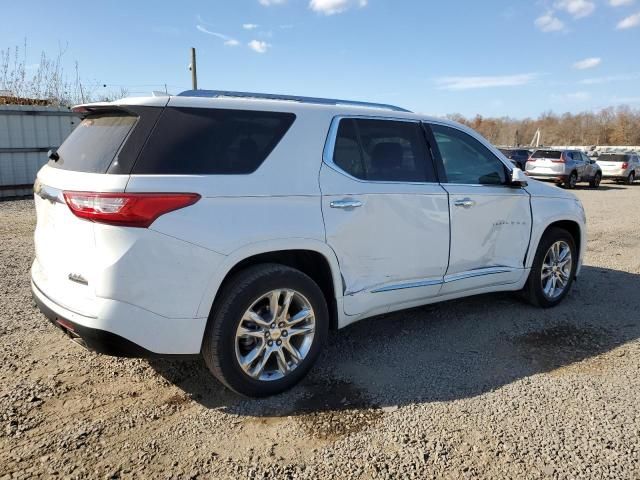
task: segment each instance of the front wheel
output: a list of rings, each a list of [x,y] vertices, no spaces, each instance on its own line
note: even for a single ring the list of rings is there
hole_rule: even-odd
[[[225,385],[239,394],[252,397],[264,397],[282,392],[292,387],[304,377],[315,361],[328,334],[329,318],[327,304],[322,291],[312,279],[298,270],[277,264],[263,264],[238,272],[222,289],[211,313],[203,342],[202,353],[206,364],[215,377]]]
[[[544,308],[554,307],[560,303],[570,290],[576,272],[578,257],[574,239],[566,230],[553,227],[546,232],[541,240],[536,253],[529,277],[523,291],[526,298],[531,304]]]
[[[600,173],[596,173],[595,177],[590,181],[590,187],[596,189],[599,187],[602,179],[602,177]]]

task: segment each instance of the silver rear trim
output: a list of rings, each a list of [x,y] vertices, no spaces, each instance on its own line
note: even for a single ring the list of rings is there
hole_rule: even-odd
[[[62,190],[44,185],[40,181],[36,180],[34,187],[34,194],[38,196],[44,200],[50,201],[52,203],[65,203],[63,192]]]

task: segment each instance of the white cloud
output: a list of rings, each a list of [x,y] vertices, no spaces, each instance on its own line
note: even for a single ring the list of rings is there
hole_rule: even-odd
[[[591,14],[595,9],[595,3],[591,1],[587,0],[559,0],[555,5],[557,9],[564,10],[575,18],[585,17]]]
[[[285,0],[258,0],[261,5],[265,6],[280,5],[285,3],[287,1]]]
[[[342,13],[348,9],[356,6],[361,8],[367,6],[369,0],[310,0],[309,8],[316,12],[326,15],[332,15]]]
[[[564,23],[559,19],[551,12],[547,12],[541,16],[536,19],[534,23],[537,28],[544,32],[550,32],[563,30],[565,27]]]
[[[609,5],[613,7],[617,7],[630,5],[634,3],[634,0],[609,0]]]
[[[613,97],[611,100],[612,103],[621,104],[627,104],[640,103],[640,96],[636,96],[638,97]]]
[[[526,85],[534,81],[539,75],[535,73],[500,76],[468,76],[442,77],[435,80],[440,89],[457,91],[462,90],[501,87]]]
[[[575,92],[564,94],[555,94],[551,95],[551,100],[558,102],[564,102],[571,103],[586,102],[592,98],[590,93],[582,91],[577,91],[579,92]]]
[[[259,26],[260,25],[250,23],[246,23],[242,25],[243,29],[248,30],[253,30],[258,28]]]
[[[630,81],[640,79],[640,73],[637,73],[614,75],[602,77],[596,77],[584,79],[578,82],[585,85],[595,85],[621,81]]]
[[[224,41],[224,45],[229,46],[238,46],[239,42],[235,39],[227,35],[209,30],[200,24],[196,25],[196,29],[203,33],[213,36],[220,39]]]
[[[640,24],[640,12],[637,13],[629,16],[625,18],[618,23],[616,28],[619,29],[626,29],[636,27]]]
[[[263,41],[255,40],[253,40],[248,43],[249,48],[258,53],[266,53],[267,51],[271,46],[271,45]]]
[[[578,92],[570,93],[566,95],[566,96],[568,100],[577,101],[586,101],[590,99],[591,98],[591,94],[587,92],[581,91]]]
[[[573,68],[581,70],[594,68],[601,64],[601,58],[597,57],[591,57],[578,61],[573,64]]]

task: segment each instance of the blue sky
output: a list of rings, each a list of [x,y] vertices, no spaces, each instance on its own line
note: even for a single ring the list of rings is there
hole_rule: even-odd
[[[165,2],[144,0],[85,2],[66,0],[24,0],[20,2],[3,2],[2,18],[15,20],[3,23],[0,33],[0,49],[28,42],[28,63],[37,62],[40,50],[55,56],[59,43],[68,46],[64,56],[68,73],[77,59],[85,82],[127,87],[131,93],[147,93],[166,84],[173,94],[190,87],[189,46],[198,48],[199,87],[345,98],[393,103],[418,111],[438,115],[453,113],[525,117],[549,110],[575,112],[625,103],[640,108],[640,0],[451,0],[444,2],[413,0],[192,0]]]

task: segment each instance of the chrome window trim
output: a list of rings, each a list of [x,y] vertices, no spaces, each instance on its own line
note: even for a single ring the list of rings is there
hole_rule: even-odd
[[[390,185],[416,185],[439,186],[440,182],[424,182],[394,181],[366,180],[355,177],[344,170],[334,163],[333,159],[338,129],[341,120],[346,119],[354,119],[377,120],[411,123],[422,124],[422,120],[385,116],[353,115],[338,115],[333,117],[323,151],[323,163],[328,167],[340,174],[354,181],[367,184]]]

